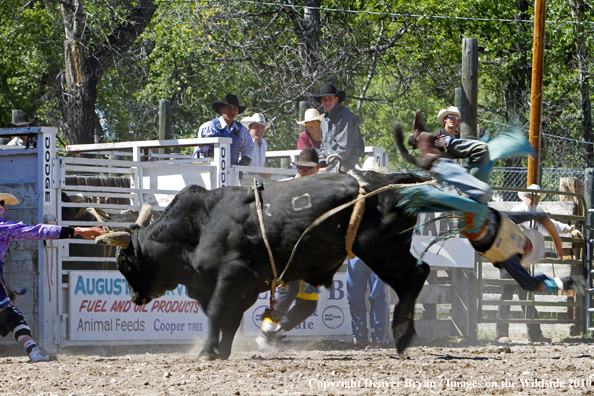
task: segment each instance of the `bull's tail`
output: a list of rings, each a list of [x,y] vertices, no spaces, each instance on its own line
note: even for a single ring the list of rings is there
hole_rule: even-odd
[[[416,158],[410,154],[404,145],[402,130],[402,125],[394,121],[392,125],[392,130],[395,141],[396,146],[402,157],[408,162],[418,167],[421,167]]]

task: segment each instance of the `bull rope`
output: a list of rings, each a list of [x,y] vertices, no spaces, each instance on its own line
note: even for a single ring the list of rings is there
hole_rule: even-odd
[[[270,307],[271,311],[274,311],[274,306],[276,303],[275,296],[275,292],[277,285],[281,285],[282,283],[278,277],[278,275],[274,259],[272,252],[265,230],[262,207],[260,197],[257,180],[254,178],[252,183],[252,187],[254,191],[256,207],[256,210],[263,239],[268,252],[270,262],[273,274],[273,279],[271,283],[271,288]]]
[[[254,178],[252,182],[252,187],[254,191],[256,204],[256,210],[262,235],[267,249],[273,274],[273,278],[271,284],[270,312],[268,313],[275,322],[279,322],[280,320],[277,314],[275,318],[271,316],[274,315],[274,306],[277,301],[275,298],[275,293],[277,285],[283,285],[284,283],[278,276],[272,251],[267,237],[265,232],[265,228],[263,218],[262,207],[259,193],[257,180]],[[328,161],[339,160],[336,169],[337,174],[342,165],[342,159],[339,155],[333,154],[328,157]],[[357,230],[361,220],[359,219],[358,224],[355,220]],[[360,216],[362,219],[362,211]]]
[[[283,277],[293,260],[298,246],[304,236],[311,230],[333,215],[369,197],[391,189],[408,187],[435,184],[435,181],[427,181],[427,182],[408,184],[403,183],[399,184],[391,184],[372,191],[363,196],[359,195],[356,199],[341,205],[325,213],[317,218],[302,234],[294,246],[292,253],[284,270],[278,280],[282,282]],[[359,183],[361,181],[355,177]]]
[[[353,205],[356,205],[349,220],[349,226],[345,239],[347,254],[351,258],[355,257],[352,248],[359,227],[362,220],[364,208],[364,200],[369,197],[391,189],[408,187],[435,184],[434,180],[420,183],[409,183],[392,184],[382,187],[365,194],[364,186],[366,183],[353,173],[349,171],[349,175],[356,179],[359,184],[359,195],[353,200],[328,211],[320,216],[309,226],[305,229],[296,243],[285,268],[279,277],[273,255],[265,230],[262,206],[256,179],[253,180],[252,187],[254,191],[257,214],[262,235],[269,257],[273,274],[271,285],[270,310],[274,312],[274,305],[276,304],[275,295],[276,287],[284,284],[283,278],[294,258],[298,245],[306,234],[314,228],[333,215]]]
[[[356,238],[359,227],[362,220],[365,208],[365,198],[355,203],[351,216],[349,220],[349,225],[347,229],[345,240],[347,255],[349,259],[353,259],[357,256],[352,252],[352,247]],[[366,191],[361,187],[361,181],[353,175],[360,183],[358,198],[360,198],[366,195]]]

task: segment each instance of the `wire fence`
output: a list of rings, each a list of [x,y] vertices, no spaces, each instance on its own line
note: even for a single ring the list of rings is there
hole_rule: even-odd
[[[495,187],[527,188],[527,168],[523,167],[498,167],[493,169],[491,176],[491,185]],[[559,182],[560,178],[573,177],[578,179],[585,184],[585,170],[572,168],[542,168],[540,174],[541,179],[540,184],[541,189],[548,190],[559,190]],[[493,192],[492,200],[499,201],[520,201],[516,192],[498,191]],[[558,194],[547,198],[547,200],[559,200]]]

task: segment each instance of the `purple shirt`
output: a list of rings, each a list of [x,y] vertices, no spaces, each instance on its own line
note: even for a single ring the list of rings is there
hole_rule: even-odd
[[[10,221],[0,218],[0,261],[3,260],[11,241],[16,240],[35,240],[58,239],[61,233],[62,227],[53,225],[39,224],[34,226],[19,222]]]
[[[321,145],[321,140],[314,140],[309,132],[310,131],[303,131],[299,136],[297,148],[297,150],[301,150],[305,148],[309,148],[320,149]]]

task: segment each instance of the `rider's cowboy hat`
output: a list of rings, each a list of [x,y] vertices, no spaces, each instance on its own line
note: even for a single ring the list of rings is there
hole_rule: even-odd
[[[535,195],[539,196],[541,195],[537,193],[523,192],[518,192],[518,197],[522,200],[527,196],[534,194]],[[530,190],[535,190],[537,191],[541,189],[539,185],[535,184],[533,184],[527,188]]]
[[[305,125],[306,122],[315,121],[322,121],[323,115],[320,115],[320,114],[317,109],[310,108],[305,111],[304,116],[304,120],[302,121],[296,121],[297,123],[301,125]]]
[[[264,115],[260,113],[254,113],[251,117],[247,117],[243,118],[240,122],[248,129],[251,124],[255,123],[259,124],[267,128],[270,124],[266,123]]]
[[[19,203],[19,200],[13,195],[9,193],[0,193],[0,201],[4,201],[5,204],[10,205],[15,205]]]
[[[239,104],[239,100],[236,95],[230,94],[226,94],[224,98],[220,101],[216,101],[212,103],[212,107],[214,111],[220,114],[220,107],[226,105],[230,105],[238,107],[238,114],[240,114],[244,112],[247,106],[242,106]]]
[[[437,119],[441,125],[444,125],[444,118],[449,115],[454,115],[459,117],[460,119],[461,115],[460,111],[456,106],[452,106],[447,109],[441,109],[438,114]]]
[[[359,167],[359,165],[355,165],[355,169],[359,171],[371,171],[384,174],[388,171],[387,167],[382,167],[380,168],[378,163],[377,162],[374,157],[371,156],[366,159],[363,165],[363,167]]]
[[[319,95],[315,95],[313,96],[315,100],[319,103],[321,103],[321,98],[325,96],[328,96],[333,95],[337,96],[339,100],[338,103],[339,103],[343,102],[346,97],[346,93],[343,91],[338,91],[336,87],[333,84],[327,83],[321,86]]]

